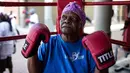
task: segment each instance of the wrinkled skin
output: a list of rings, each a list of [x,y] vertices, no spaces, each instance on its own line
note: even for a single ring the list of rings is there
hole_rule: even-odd
[[[73,42],[77,41],[78,39],[79,41],[80,35],[80,30],[83,28],[81,20],[79,17],[79,16],[72,12],[66,12],[68,13],[64,13],[61,18],[61,19],[60,23],[61,22],[60,26],[62,34],[61,35],[64,41]]]
[[[80,30],[81,24],[80,23],[81,21],[79,17],[79,15],[78,17],[75,13],[71,12],[69,12],[67,13],[62,15],[61,20],[61,30],[63,34],[78,34],[76,33]]]

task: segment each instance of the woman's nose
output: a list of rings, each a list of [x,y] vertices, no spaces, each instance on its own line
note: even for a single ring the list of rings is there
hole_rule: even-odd
[[[69,17],[67,17],[65,21],[66,23],[70,23],[71,22],[71,18]]]

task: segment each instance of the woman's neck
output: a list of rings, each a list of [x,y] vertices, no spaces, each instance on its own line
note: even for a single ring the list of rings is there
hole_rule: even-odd
[[[80,38],[80,36],[78,35],[72,35],[68,34],[70,35],[65,34],[61,34],[62,39],[66,42],[75,42],[79,40]]]

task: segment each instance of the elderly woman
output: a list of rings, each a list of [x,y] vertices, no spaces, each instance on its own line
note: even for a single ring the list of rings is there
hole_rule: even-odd
[[[28,69],[30,73],[96,73],[100,73],[101,71],[100,72],[97,68],[96,70],[96,65],[92,57],[90,52],[83,47],[82,42],[82,32],[86,21],[86,17],[85,13],[81,8],[76,2],[71,2],[67,5],[66,5],[62,12],[60,23],[61,34],[58,34],[54,36],[51,36],[51,37],[48,43],[45,43],[43,42],[38,49],[38,54],[28,59]],[[103,70],[102,72],[105,73],[109,72],[107,70]]]

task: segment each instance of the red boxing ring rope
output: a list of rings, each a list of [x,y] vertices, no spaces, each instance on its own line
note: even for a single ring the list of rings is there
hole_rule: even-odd
[[[20,35],[16,36],[10,36],[4,37],[0,37],[0,41],[4,41],[13,40],[22,39],[26,38],[27,35]]]
[[[21,6],[57,6],[57,3],[55,2],[0,2],[0,6],[10,7],[13,6],[18,6],[16,7]],[[130,3],[130,1],[113,1],[109,2],[83,2],[83,4],[88,6],[99,5],[129,5]]]
[[[13,40],[22,39],[26,38],[27,35],[20,35],[16,36],[12,36],[4,37],[0,37],[0,41],[4,41]],[[125,42],[117,40],[111,39],[110,38],[111,43],[112,43],[124,46],[129,47],[130,47],[130,45],[129,45]],[[57,34],[57,32],[51,32],[51,35]],[[87,35],[86,33],[85,35]]]
[[[10,7],[13,6],[19,7],[17,6],[57,6],[57,3],[55,2],[0,2],[0,6]]]
[[[130,3],[130,1],[112,1],[110,2],[84,2],[84,5],[92,5],[90,6],[95,5],[129,5]]]
[[[0,2],[0,6],[9,7],[18,6],[16,7],[21,6],[57,6],[57,3],[55,2]],[[129,5],[130,3],[130,1],[113,1],[109,2],[83,2],[83,4],[88,6],[97,5]],[[20,35],[16,36],[12,36],[4,37],[0,37],[0,41],[4,41],[13,40],[22,39],[26,38],[27,35]],[[111,39],[110,38],[111,42],[111,43],[118,44],[123,46],[130,47],[130,45],[129,45],[125,42],[117,40]],[[56,32],[51,32],[51,35],[56,34],[58,33]]]
[[[0,37],[0,41],[4,41],[13,40],[22,39],[26,38],[27,35],[20,35],[16,36],[12,36],[4,37]],[[51,32],[51,35],[57,34],[57,32]]]

